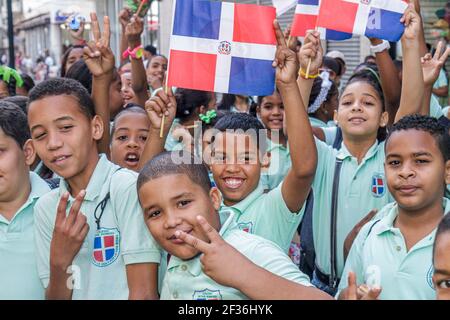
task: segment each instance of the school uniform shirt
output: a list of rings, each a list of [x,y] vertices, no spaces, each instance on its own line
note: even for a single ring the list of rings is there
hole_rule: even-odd
[[[230,207],[222,205],[220,209],[221,222],[222,224],[230,211],[235,213],[234,220],[236,227],[243,231],[260,236],[275,243],[287,254],[295,232],[303,216],[303,211],[292,213],[287,206],[282,195],[282,183],[277,187],[269,192],[264,194],[264,186],[260,183],[256,189],[240,202]]]
[[[433,269],[432,261],[433,247],[436,229],[417,243],[407,252],[404,238],[400,230],[393,225],[398,213],[398,206],[396,202],[383,207],[384,218],[370,222],[363,227],[354,242],[346,262],[342,280],[338,290],[342,290],[348,286],[347,278],[350,271],[355,273],[358,285],[363,284],[381,286],[382,290],[379,298],[383,300],[435,300],[436,294],[432,281]],[[450,212],[450,200],[443,198],[444,213]]]
[[[142,263],[160,263],[160,249],[150,234],[144,222],[143,214],[138,201],[136,188],[137,174],[127,169],[122,169],[109,161],[104,154],[102,154],[87,187],[86,194],[80,211],[87,216],[87,222],[90,228],[80,250],[73,260],[72,275],[74,282],[72,299],[127,299],[129,293],[126,274],[126,265]],[[54,190],[40,198],[35,207],[35,243],[37,255],[37,263],[39,275],[44,287],[48,286],[50,273],[49,260],[51,242],[59,200],[69,187],[66,181],[62,180],[59,188]],[[99,230],[95,221],[95,216],[101,217]],[[67,215],[74,200],[70,195]],[[103,214],[100,207],[102,203],[106,203]],[[108,201],[107,193],[111,194]]]
[[[36,258],[34,244],[34,208],[37,200],[42,196],[50,191],[50,189],[46,182],[40,178],[37,174],[30,172],[31,192],[27,200],[16,213],[10,222],[0,214],[0,300],[41,300],[45,299],[45,292],[38,275],[36,263]]]
[[[367,152],[359,165],[356,158],[351,155],[344,143],[339,151],[316,139],[316,143],[318,154],[318,162],[315,176],[312,187],[314,194],[313,221],[313,236],[316,255],[316,265],[322,273],[329,275],[331,271],[330,253],[331,255],[330,243],[331,231],[330,233],[332,195],[336,158],[343,160],[340,176],[338,195],[337,222],[337,250],[336,254],[337,260],[337,274],[339,278],[344,268],[343,246],[345,238],[357,223],[373,209],[380,209],[393,200],[388,190],[384,170],[384,163],[385,159],[384,144],[376,142]]]
[[[444,115],[442,108],[437,98],[433,95],[432,96],[430,102],[430,116],[435,118],[438,119]]]
[[[283,144],[278,144],[267,138],[267,153],[270,153],[270,163],[269,167],[266,172],[262,172],[261,177],[261,182],[263,186],[264,190],[271,190],[275,188],[283,181],[292,165],[290,155],[289,148],[282,145]]]
[[[186,261],[180,259],[173,255],[169,261],[166,275],[163,282],[163,286],[161,294],[161,300],[238,300],[249,299],[243,293],[233,288],[220,285],[203,273],[199,256]],[[301,272],[292,262],[288,256],[275,244],[263,238],[241,231],[233,226],[234,220],[233,213],[231,213],[225,224],[221,227],[220,234],[224,240],[257,265],[281,277],[308,287],[312,286],[307,276]]]
[[[175,119],[171,127],[165,143],[165,150],[170,151],[176,151],[183,150],[183,143],[181,142],[173,136],[173,132],[179,124],[179,120],[177,119]]]
[[[433,86],[433,89],[437,89],[439,88],[448,86],[448,80],[445,71],[442,69],[441,68],[438,79],[436,81]],[[447,103],[447,97],[439,97],[433,94],[434,97],[438,100],[441,105],[446,105]]]

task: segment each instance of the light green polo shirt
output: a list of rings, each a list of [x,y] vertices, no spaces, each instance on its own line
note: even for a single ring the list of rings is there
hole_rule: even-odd
[[[234,212],[235,223],[240,230],[260,236],[273,242],[282,248],[283,252],[287,253],[294,234],[303,216],[303,210],[299,213],[292,213],[286,205],[282,195],[282,182],[278,187],[265,194],[261,182],[257,188],[244,199],[236,205],[229,207],[224,205],[220,208],[221,222],[224,223],[224,218],[230,210]]]
[[[384,144],[376,142],[368,151],[359,165],[357,159],[350,154],[344,142],[339,152],[316,138],[316,144],[318,152],[318,164],[312,187],[314,194],[313,223],[313,236],[316,255],[316,264],[323,273],[329,275],[331,271],[330,264],[330,235],[332,192],[335,167],[337,157],[343,160],[340,177],[338,196],[337,223],[337,264],[338,278],[341,274],[344,266],[343,248],[344,240],[355,225],[373,209],[380,209],[393,200],[388,190],[384,172],[384,163],[385,159]]]
[[[437,99],[433,94],[430,101],[430,116],[435,118],[438,119],[442,116],[444,115],[442,109],[442,108]]]
[[[76,279],[72,299],[128,299],[128,289],[126,273],[126,265],[141,263],[160,263],[160,249],[150,234],[144,222],[143,213],[138,201],[136,185],[137,173],[125,169],[117,170],[121,168],[110,161],[102,154],[86,189],[86,195],[81,207],[81,212],[85,214],[90,228],[87,236],[79,252],[73,261],[74,271],[71,278]],[[57,206],[61,197],[68,189],[68,185],[65,180],[61,180],[60,188],[54,190],[40,198],[35,207],[35,243],[39,276],[44,286],[48,286],[50,271],[49,265],[50,245],[55,222]],[[100,222],[101,233],[97,233],[97,227],[94,216],[96,207],[105,199],[110,192],[110,199],[106,202],[106,206]],[[74,200],[70,196],[67,214]],[[97,217],[101,215],[101,210],[97,209]]]
[[[170,151],[178,151],[183,149],[183,143],[173,137],[173,132],[175,128],[179,125],[179,121],[178,119],[174,119],[174,121],[171,127],[168,135],[166,141],[165,146],[165,150]]]
[[[448,80],[445,71],[442,69],[441,68],[438,79],[436,81],[433,86],[433,89],[437,89],[443,87],[448,86]],[[443,98],[437,96],[433,94],[434,97],[438,100],[441,105],[447,105],[447,97],[443,97]]]
[[[261,182],[265,190],[271,190],[275,188],[283,181],[292,165],[290,155],[289,148],[285,147],[281,144],[274,143],[269,139],[267,139],[267,146],[268,144],[267,152],[270,152],[270,163],[269,167],[267,171],[261,174]]]
[[[379,222],[370,222],[363,227],[352,245],[345,267],[342,280],[339,286],[340,291],[348,286],[347,278],[350,271],[355,272],[358,285],[365,283],[369,285],[379,285],[382,289],[379,299],[390,300],[434,300],[436,296],[432,281],[433,270],[432,261],[432,252],[436,229],[417,243],[407,252],[404,238],[399,229],[394,227],[394,222],[398,214],[398,206],[395,202],[382,208],[383,217]],[[444,198],[443,203],[444,213],[450,211],[450,200]]]
[[[187,261],[182,260],[172,255],[169,262],[167,272],[163,282],[163,286],[161,296],[161,300],[171,300],[175,299],[186,300],[238,300],[249,299],[243,293],[233,288],[220,285],[202,272],[202,268],[199,256]],[[232,226],[235,219],[232,212],[230,216],[219,232],[226,242],[232,246],[254,263],[259,266],[277,275],[305,286],[312,286],[307,276],[301,272],[292,262],[288,256],[275,244],[265,239],[239,230]]]
[[[324,122],[314,117],[310,116],[309,115],[309,120],[312,127],[328,127],[327,123]]]
[[[30,172],[31,192],[27,200],[16,213],[10,222],[0,214],[0,300],[43,300],[45,297],[45,292],[38,275],[36,263],[36,258],[34,244],[34,206],[39,198],[50,191],[50,189],[46,182],[40,178],[37,174]]]

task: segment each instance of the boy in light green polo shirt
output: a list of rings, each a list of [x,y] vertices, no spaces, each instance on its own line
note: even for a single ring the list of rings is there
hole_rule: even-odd
[[[317,162],[317,154],[311,127],[296,83],[298,62],[295,53],[287,48],[282,32],[276,22],[275,28],[279,51],[279,55],[274,63],[277,73],[276,84],[283,101],[292,167],[288,172],[285,179],[279,186],[268,193],[264,193],[264,188],[260,182],[262,161],[266,148],[267,135],[261,123],[253,116],[243,113],[233,113],[225,115],[215,125],[216,132],[211,149],[212,153],[211,168],[216,185],[222,194],[224,201],[220,211],[225,220],[226,213],[233,211],[235,222],[240,229],[272,241],[278,245],[287,253],[295,231],[303,217],[300,212],[309,193]],[[163,113],[165,117],[163,132],[166,138],[176,113],[176,101],[170,89],[166,95],[162,90],[145,104],[155,133],[149,138],[140,161],[144,163],[164,150],[164,139],[160,139],[159,134]]]
[[[35,240],[39,276],[46,289],[46,299],[142,299],[157,298],[157,269],[160,259],[159,249],[144,225],[135,187],[137,174],[126,169],[122,169],[108,161],[105,155],[99,155],[97,143],[103,134],[103,123],[95,113],[93,103],[87,91],[76,81],[69,79],[53,79],[44,82],[35,87],[30,94],[28,118],[33,144],[37,153],[47,167],[62,177],[60,187],[42,197],[35,206]]]
[[[34,156],[33,149],[28,140],[30,136],[26,115],[19,107],[11,103],[0,101],[0,262],[0,300],[39,300],[44,299],[44,289],[39,279],[36,264],[36,257],[34,247],[34,207],[38,199],[51,190],[46,182],[37,175],[29,170],[29,165],[33,164]]]
[[[346,289],[350,272],[355,272],[357,284],[382,288],[378,299],[435,299],[436,294],[432,280],[433,271],[432,258],[433,245],[436,229],[444,214],[450,211],[450,201],[444,197],[444,183],[450,183],[450,135],[436,119],[426,116],[412,115],[403,118],[394,125],[386,144],[386,152],[385,169],[388,187],[397,202],[388,205],[381,210],[383,218],[367,223],[358,235],[350,251],[344,270],[340,287],[340,298],[349,294],[349,289]]]
[[[137,185],[140,202],[144,212],[144,219],[152,235],[162,248],[168,252],[170,256],[167,269],[162,288],[161,299],[206,300],[239,300],[251,298],[246,293],[231,287],[220,285],[202,272],[200,251],[192,246],[192,242],[186,242],[180,239],[182,233],[196,238],[204,243],[209,241],[197,219],[199,215],[216,230],[220,230],[220,234],[224,239],[228,243],[258,266],[298,284],[304,294],[306,299],[325,296],[319,290],[311,286],[307,276],[301,273],[277,245],[263,238],[239,230],[234,227],[233,212],[223,225],[220,221],[218,211],[221,201],[221,195],[216,187],[211,188],[206,164],[199,164],[190,157],[185,158],[189,163],[179,162],[175,153],[166,152],[155,157],[147,163],[140,173]],[[246,273],[244,266],[235,264],[234,268]],[[220,249],[217,254],[221,254]]]

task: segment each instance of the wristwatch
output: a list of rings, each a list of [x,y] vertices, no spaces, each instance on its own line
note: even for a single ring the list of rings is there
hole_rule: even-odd
[[[389,50],[390,48],[390,43],[388,41],[384,40],[382,40],[382,43],[375,46],[373,46],[371,45],[370,47],[372,54],[380,53],[386,50]]]

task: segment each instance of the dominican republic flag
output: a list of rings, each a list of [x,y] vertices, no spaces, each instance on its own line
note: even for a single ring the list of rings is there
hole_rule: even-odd
[[[320,4],[320,0],[298,0],[294,17],[293,23],[291,29],[291,35],[298,37],[305,37],[307,30],[314,30],[316,27]],[[350,39],[353,35],[350,33],[346,33],[324,28],[318,28],[322,39],[327,40],[343,40]]]
[[[377,174],[373,176],[372,179],[371,189],[373,196],[377,197],[381,197],[385,194],[386,188],[384,181],[384,177],[382,175],[378,174]]]
[[[273,22],[277,14],[274,7],[195,0],[176,0],[174,4],[173,25],[170,44],[168,75],[168,86],[215,92],[256,96],[273,94],[275,86],[275,70],[272,65],[276,50],[276,39]]]
[[[407,3],[402,0],[322,0],[319,12],[318,21],[318,26],[334,30],[387,40],[393,42],[399,41],[404,31],[404,25],[399,22],[407,7]]]

